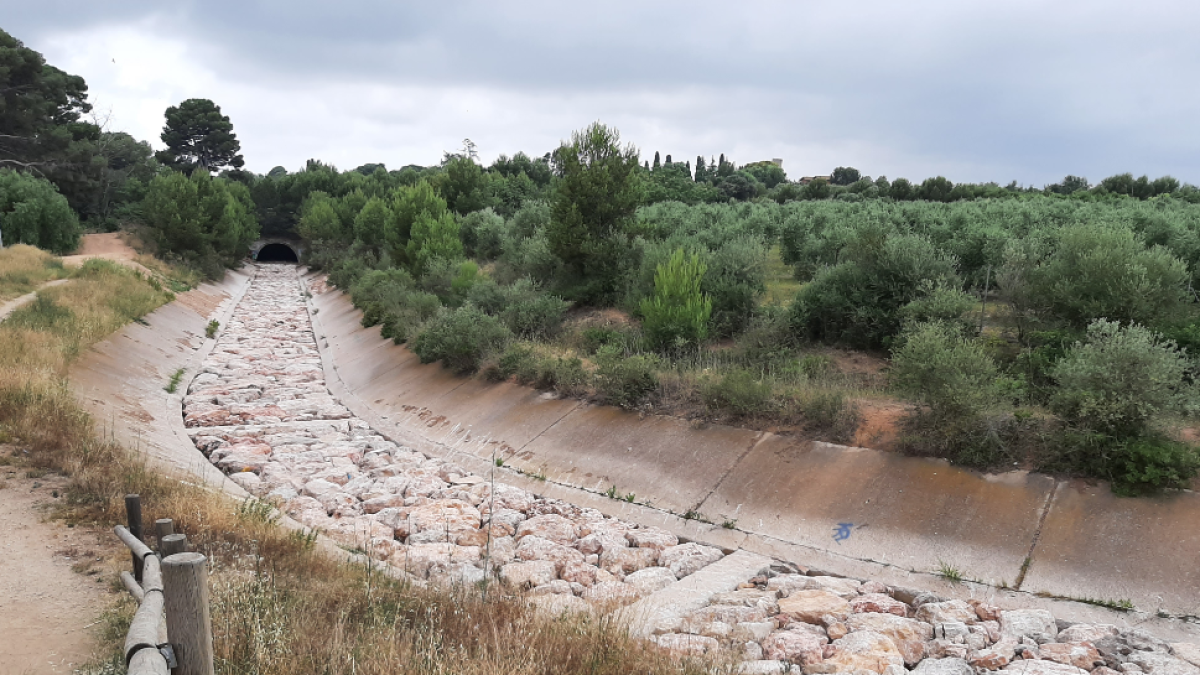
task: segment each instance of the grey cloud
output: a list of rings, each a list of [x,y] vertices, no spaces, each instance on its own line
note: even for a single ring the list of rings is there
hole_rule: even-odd
[[[1097,178],[1119,171],[1169,173],[1200,183],[1200,132],[1192,129],[1200,103],[1189,82],[1200,64],[1200,47],[1194,37],[1200,6],[1181,0],[1137,4],[1099,0],[1046,3],[1023,0],[966,3],[863,0],[857,3],[723,2],[496,3],[478,0],[440,3],[194,2],[171,4],[127,2],[99,11],[93,4],[59,0],[19,9],[5,19],[6,29],[35,36],[143,20],[148,29],[189,42],[222,80],[310,90],[337,85],[493,89],[515,105],[559,106],[564,116],[579,115],[556,134],[560,138],[604,112],[615,117],[647,120],[640,128],[665,130],[650,138],[635,139],[648,153],[657,148],[685,157],[684,148],[661,147],[660,139],[703,139],[714,147],[689,149],[711,155],[741,145],[768,157],[773,146],[881,147],[895,166],[860,166],[869,173],[910,174],[919,166],[958,180],[1011,180],[1039,184],[1076,172]],[[638,110],[643,93],[672,93],[696,105],[693,109]],[[860,164],[872,158],[850,156],[837,163]],[[530,130],[513,127],[513,137],[531,137]]]

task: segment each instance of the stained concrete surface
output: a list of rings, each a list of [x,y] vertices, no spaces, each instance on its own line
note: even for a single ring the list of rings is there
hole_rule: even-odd
[[[1054,481],[1043,475],[1015,473],[987,480],[945,462],[770,435],[758,444],[721,483],[699,510],[721,520],[736,520],[740,529],[814,547],[835,549],[840,555],[867,560],[877,560],[908,569],[923,570],[939,569],[943,563],[956,567],[966,577],[996,585],[1013,584],[1032,543],[1042,511],[1053,489]]]
[[[1200,617],[1200,495],[1193,492],[1177,493],[1148,498],[1124,498],[1114,495],[1106,485],[1088,485],[1074,480],[1059,487],[1043,527],[1023,588],[1033,591],[1071,597],[1114,601],[1128,599],[1142,610]]]
[[[81,404],[94,418],[98,431],[115,439],[126,447],[144,454],[157,469],[244,497],[246,493],[206,460],[194,447],[184,430],[181,413],[182,397],[204,358],[216,341],[206,338],[205,328],[213,318],[223,324],[248,285],[249,276],[235,271],[227,274],[221,282],[202,285],[143,318],[144,323],[132,323],[92,348],[72,365],[69,375],[71,386]],[[167,393],[164,386],[179,367],[186,371],[176,393]]]

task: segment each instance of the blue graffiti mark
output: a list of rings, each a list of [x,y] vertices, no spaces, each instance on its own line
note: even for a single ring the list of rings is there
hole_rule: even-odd
[[[854,523],[840,522],[834,529],[833,540],[839,544],[843,541],[849,539],[851,535],[851,531],[854,527]]]

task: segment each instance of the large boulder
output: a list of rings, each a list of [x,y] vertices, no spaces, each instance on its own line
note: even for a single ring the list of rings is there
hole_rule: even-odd
[[[921,604],[916,613],[916,619],[932,624],[959,622],[967,624],[974,624],[977,620],[977,615],[974,609],[967,603],[961,600],[949,600],[951,601],[931,602]]]
[[[869,631],[889,636],[902,655],[906,664],[913,667],[925,657],[925,643],[933,638],[933,630],[931,625],[916,620],[883,613],[852,614],[845,622],[848,629],[852,632]]]
[[[891,666],[903,668],[904,664],[903,656],[892,640],[885,635],[871,631],[856,631],[834,642],[835,652],[825,659],[825,663],[836,668],[835,672],[865,670],[882,674]]]
[[[584,563],[584,558],[583,554],[572,548],[554,542],[535,535],[529,535],[519,540],[516,552],[516,557],[523,561],[543,560],[552,562],[556,569],[556,574],[562,571],[565,565],[572,563]]]
[[[553,562],[546,560],[534,560],[536,561],[516,562],[503,565],[500,569],[500,577],[502,581],[511,586],[518,588],[530,588],[547,584],[556,578],[556,568]]]
[[[1058,640],[1062,642],[1093,642],[1118,635],[1119,631],[1116,626],[1109,624],[1074,624],[1058,632]]]
[[[879,593],[870,593],[849,599],[853,613],[884,613],[893,614],[900,617],[906,617],[909,609],[907,605],[887,595]]]
[[[625,577],[624,582],[634,587],[643,595],[647,595],[671,585],[677,580],[674,575],[669,569],[662,567],[648,567],[629,574]]]
[[[569,546],[573,544],[577,538],[577,532],[575,524],[566,517],[555,514],[548,514],[532,517],[522,522],[516,529],[515,538],[520,540],[528,536],[534,536],[546,539],[560,545]]]
[[[1039,646],[1039,654],[1042,659],[1070,665],[1090,671],[1099,666],[1104,665],[1105,661],[1097,649],[1089,643],[1048,643]]]
[[[915,675],[975,675],[975,671],[967,661],[957,658],[945,658],[943,659],[926,659],[920,662],[912,672]]]
[[[1004,668],[1003,672],[1018,675],[1087,675],[1087,671],[1065,664],[1058,663],[1053,661],[1023,659],[1014,662]]]
[[[830,616],[840,620],[846,620],[851,614],[849,601],[827,591],[819,590],[801,590],[793,593],[787,597],[778,601],[780,613],[795,621],[813,624],[822,624],[823,617]]]
[[[714,638],[695,635],[681,634],[665,634],[655,637],[654,641],[658,647],[675,655],[684,656],[696,656],[703,655],[709,652],[716,651],[719,647],[718,641]]]
[[[664,548],[658,558],[659,565],[669,568],[678,578],[683,578],[724,557],[720,549],[690,542],[685,544]]]
[[[787,661],[802,666],[820,662],[823,658],[824,645],[828,644],[828,639],[817,635],[810,631],[798,630],[786,630],[771,634],[762,641],[764,656],[768,659]]]
[[[1024,637],[1029,637],[1035,639],[1042,637],[1049,640],[1055,639],[1058,632],[1056,621],[1049,611],[1037,609],[1023,609],[1019,610],[1006,610],[1001,612],[1000,627],[1003,635],[1019,640]]]

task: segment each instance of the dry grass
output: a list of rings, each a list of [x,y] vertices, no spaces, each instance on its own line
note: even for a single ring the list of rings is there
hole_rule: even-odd
[[[13,438],[30,450],[23,465],[68,474],[69,484],[61,518],[107,525],[124,521],[123,495],[140,493],[146,522],[167,516],[212,563],[211,592],[217,672],[292,675],[300,673],[556,674],[701,673],[728,666],[675,660],[634,639],[610,619],[582,615],[556,618],[538,614],[525,600],[492,587],[486,595],[479,589],[439,590],[414,588],[359,565],[341,562],[316,550],[312,539],[293,533],[273,522],[269,509],[234,503],[228,497],[157,474],[119,445],[98,437],[91,419],[78,407],[65,383],[66,368],[75,356],[128,321],[138,318],[171,297],[151,282],[113,264],[90,260],[68,292],[50,292],[0,326],[0,437]],[[99,625],[102,650],[91,672],[124,673],[120,650],[134,607],[124,596]]]
[[[61,260],[42,250],[22,244],[0,249],[0,303],[30,292],[46,282],[68,276],[68,271],[64,269]]]

